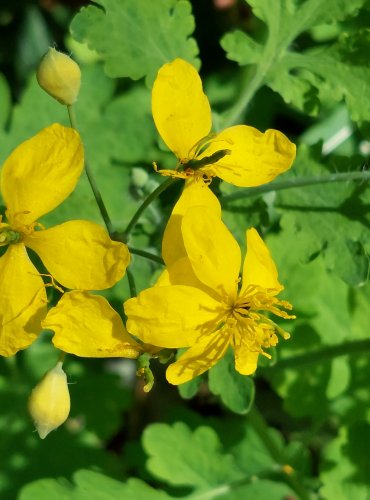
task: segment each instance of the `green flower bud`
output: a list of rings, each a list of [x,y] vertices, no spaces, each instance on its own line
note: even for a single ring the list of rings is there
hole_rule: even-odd
[[[143,168],[137,167],[133,167],[131,171],[132,175],[132,181],[133,185],[137,188],[143,188],[148,181],[149,179],[149,175]]]
[[[33,420],[39,435],[42,440],[52,431],[65,422],[68,417],[70,409],[70,399],[66,375],[62,368],[62,363],[58,362],[56,366],[50,370],[33,390],[30,396],[28,406],[29,412]]]
[[[81,73],[78,64],[69,57],[53,48],[49,48],[48,52],[44,56],[41,61],[37,70],[36,76],[39,84],[46,92],[57,100],[62,104],[67,105],[72,105],[77,99],[81,82]]]

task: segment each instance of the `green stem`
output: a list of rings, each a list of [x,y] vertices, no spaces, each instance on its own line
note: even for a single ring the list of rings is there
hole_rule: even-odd
[[[320,176],[316,176],[301,178],[293,178],[283,181],[279,181],[252,188],[241,189],[234,193],[222,197],[220,202],[224,205],[231,201],[243,198],[248,198],[271,192],[293,188],[306,187],[321,184],[350,181],[365,181],[370,179],[370,171],[363,171],[359,172],[336,173]]]
[[[91,169],[88,163],[85,160],[85,171],[92,190],[97,204],[102,217],[106,226],[107,230],[110,235],[113,233],[113,226],[104,203],[102,197],[95,180]],[[72,105],[68,105],[67,107],[70,123],[72,128],[78,131],[76,116]]]
[[[130,253],[138,255],[154,262],[164,265],[164,263],[163,259],[159,256],[153,254],[149,252],[131,247],[128,247],[130,252]]]
[[[252,71],[254,71],[253,67],[251,67],[244,69],[244,79],[246,83],[245,92],[242,92],[239,99],[234,104],[225,114],[225,118],[223,124],[225,128],[241,122],[244,114],[250,102],[255,94],[264,83],[267,75],[272,65],[277,63],[278,59],[284,54],[286,48],[289,44],[289,40],[281,40],[281,44],[277,45],[276,40],[280,37],[277,32],[279,23],[276,23],[275,29],[269,31],[268,38],[264,47],[262,55],[253,75]]]
[[[285,464],[282,456],[281,455],[281,451],[276,445],[269,432],[269,428],[263,417],[254,406],[248,414],[248,420],[262,441],[269,453],[276,463],[282,466],[290,464]],[[298,478],[295,476],[295,472],[292,474],[285,474],[284,477],[285,481],[295,492],[300,500],[310,500],[310,495],[302,485]]]
[[[63,364],[65,360],[66,354],[64,351],[60,350],[58,356],[57,364],[58,362],[59,364],[59,362]]]
[[[244,114],[249,103],[259,88],[263,85],[265,77],[271,65],[271,57],[263,64],[258,67],[254,76],[250,80],[250,70],[245,68],[245,81],[249,80],[249,82],[246,86],[245,92],[242,92],[240,97],[230,109],[225,114],[225,118],[223,122],[223,127],[226,128],[241,122]]]
[[[340,356],[356,354],[370,353],[370,342],[369,338],[364,340],[359,340],[345,343],[338,345],[325,347],[319,350],[280,360],[274,365],[266,369],[271,370],[280,370],[290,368],[300,368],[303,366],[328,361]]]
[[[126,241],[127,241],[129,234],[130,234],[144,211],[152,202],[154,200],[171,185],[178,179],[171,177],[165,181],[161,184],[149,195],[147,197],[140,206],[135,213],[132,218],[125,230],[124,233]]]
[[[133,274],[130,269],[127,269],[126,271],[130,292],[131,299],[132,298],[137,296],[137,292],[136,285]]]
[[[154,376],[152,372],[150,367],[151,355],[148,353],[142,353],[137,359],[137,367],[136,376],[143,377],[145,384],[143,388],[144,392],[150,392],[153,386],[155,381]]]

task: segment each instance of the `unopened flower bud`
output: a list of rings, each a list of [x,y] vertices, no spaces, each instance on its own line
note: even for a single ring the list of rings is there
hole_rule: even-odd
[[[67,105],[72,105],[77,99],[81,82],[81,73],[78,64],[67,55],[60,52],[53,48],[49,48],[48,52],[44,56],[41,61],[37,70],[36,76],[39,84],[46,92],[57,100],[62,104]]]
[[[28,406],[29,412],[33,420],[39,435],[42,440],[52,431],[65,422],[68,417],[70,409],[70,399],[66,375],[62,368],[62,363],[58,362],[56,366],[50,370],[33,390],[30,396]]]

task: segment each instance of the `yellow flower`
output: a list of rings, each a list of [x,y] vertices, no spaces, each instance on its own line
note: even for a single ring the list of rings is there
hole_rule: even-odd
[[[221,206],[219,201],[206,183],[200,178],[193,177],[185,181],[184,188],[179,199],[173,209],[163,235],[162,246],[162,255],[167,268],[171,266],[177,261],[183,260],[183,258],[187,258],[186,250],[184,245],[181,227],[182,218],[191,207],[198,206],[207,207],[216,217],[221,218]],[[183,269],[186,264],[182,261],[181,265]],[[188,268],[184,274],[191,272]]]
[[[277,331],[286,339],[290,336],[267,317],[266,312],[285,318],[294,318],[279,308],[291,309],[291,304],[276,297],[283,288],[279,282],[276,267],[267,248],[255,229],[250,229],[246,232],[247,244],[247,254],[244,261],[242,283],[239,278],[241,254],[238,244],[215,211],[206,206],[189,208],[182,218],[181,229],[186,256],[174,261],[159,281],[157,286],[143,291],[136,297],[125,302],[125,312],[128,317],[127,327],[130,332],[145,342],[168,348],[191,347],[180,358],[167,369],[167,380],[174,385],[186,382],[208,370],[223,357],[230,345],[235,350],[235,367],[240,374],[249,375],[256,371],[258,355],[270,356],[263,350],[278,344]]]
[[[130,259],[128,249],[124,244],[111,241],[106,231],[97,224],[81,220],[69,221],[46,230],[37,222],[40,217],[53,209],[68,197],[75,187],[83,168],[83,149],[79,135],[75,130],[54,124],[18,146],[4,163],[1,174],[1,191],[6,208],[6,222],[0,220],[0,246],[8,245],[5,254],[0,257],[0,355],[10,356],[27,347],[34,341],[40,330],[41,322],[46,313],[46,296],[43,281],[27,254],[26,246],[37,253],[52,276],[66,288],[94,290],[108,288],[117,282],[123,275]]]
[[[118,313],[112,308],[104,297],[93,295],[83,291],[72,291],[64,294],[59,301],[56,307],[51,308],[42,324],[43,328],[54,331],[53,344],[62,351],[82,357],[102,358],[111,357],[137,358],[143,352],[151,352],[152,349],[141,345],[129,335]]]
[[[165,64],[159,71],[152,90],[152,110],[154,121],[159,133],[166,144],[179,160],[179,170],[158,170],[163,175],[187,178],[195,175],[208,180],[216,176],[237,186],[249,187],[264,184],[272,180],[278,175],[290,168],[295,157],[296,148],[285,135],[276,130],[267,130],[264,134],[252,127],[244,125],[230,127],[215,135],[210,134],[212,123],[210,105],[202,89],[202,82],[195,68],[183,59],[176,59],[172,62]]]

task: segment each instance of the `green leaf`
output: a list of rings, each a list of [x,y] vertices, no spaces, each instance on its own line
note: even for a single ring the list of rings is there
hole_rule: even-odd
[[[352,498],[359,500],[365,500],[369,498],[370,490],[368,479],[368,451],[370,444],[370,424],[363,422],[358,422],[348,428],[342,428],[338,437],[331,442],[324,451],[323,462],[321,466],[320,478],[323,485],[320,490],[321,497],[326,500],[330,500],[334,498],[338,500],[345,500]]]
[[[319,352],[323,346],[339,345],[344,342],[366,337],[367,328],[362,329],[355,337],[352,327],[350,300],[350,289],[338,276],[326,270],[323,255],[310,260],[306,257],[316,251],[312,243],[315,233],[311,230],[307,235],[305,231],[297,232],[295,225],[287,224],[287,218],[283,230],[279,233],[268,237],[267,242],[278,268],[280,281],[285,287],[284,296],[292,303],[297,319],[288,324],[284,321],[284,327],[290,327],[291,339],[279,342],[277,347],[278,361],[274,367],[264,369],[264,372],[279,395],[283,398],[285,409],[294,416],[301,417],[309,415],[318,420],[322,419],[336,399],[346,392],[352,373],[347,366],[343,366],[344,362],[332,367],[332,359],[318,359],[306,364],[302,363],[280,369],[279,360],[289,359],[294,360],[296,356],[303,356],[313,352]]]
[[[248,0],[255,16],[262,20],[267,26],[267,36],[264,44],[239,30],[226,34],[220,42],[227,54],[228,58],[237,62],[242,66],[257,65],[253,78],[249,78],[249,82],[246,93],[250,98],[261,85],[265,84],[282,96],[285,101],[308,113],[317,113],[321,102],[333,99],[337,101],[345,99],[354,121],[363,122],[370,119],[370,105],[363,91],[370,76],[370,68],[359,55],[368,53],[369,43],[368,33],[364,29],[361,37],[355,28],[348,27],[348,33],[343,33],[333,45],[314,46],[304,51],[292,50],[299,45],[298,37],[320,25],[341,21],[355,15],[364,4],[366,0],[357,0],[351,3],[344,0],[330,0],[324,3],[319,0],[306,0],[302,2],[296,2],[292,0]]]
[[[199,376],[200,377],[196,377],[188,382],[179,385],[178,388],[180,394],[182,398],[186,399],[190,399],[194,397],[197,393],[199,389],[200,385],[203,379]]]
[[[152,474],[171,485],[180,486],[189,486],[203,489],[241,478],[242,474],[231,455],[223,453],[222,447],[217,435],[210,427],[199,427],[193,432],[183,423],[178,422],[171,426],[164,424],[153,424],[144,431],[143,440],[144,448],[149,455],[147,467]]]
[[[293,313],[297,316],[296,320],[290,322],[284,321],[283,326],[289,328],[296,327],[302,324],[309,324],[320,336],[320,342],[330,346],[351,338],[351,323],[349,307],[349,288],[338,276],[326,270],[324,258],[320,255],[315,258],[308,259],[317,249],[316,243],[313,239],[315,233],[297,232],[296,227],[290,220],[283,219],[283,229],[280,233],[268,235],[266,241],[276,263],[279,273],[279,279],[284,286],[284,298],[288,299],[293,305]],[[293,348],[296,338],[295,334],[289,341],[280,341],[276,351],[280,354],[282,350]],[[303,350],[307,349],[307,345],[302,345]],[[315,344],[313,336],[311,344]],[[332,314],[334,309],[337,314]]]
[[[86,366],[88,362],[86,359],[83,370],[80,364],[66,363],[65,368],[70,384],[70,393],[73,404],[71,410],[71,417],[77,420],[83,418],[83,427],[93,435],[97,436],[99,440],[107,440],[115,434],[122,424],[124,411],[129,409],[132,403],[131,394],[122,385],[122,381],[118,376],[111,373],[107,373],[101,370],[97,371],[89,370]],[[112,366],[118,367],[131,362],[126,360],[114,361]]]
[[[370,190],[367,183],[357,184],[353,182],[321,184],[306,187],[280,191],[277,195],[276,205],[283,211],[282,225],[294,226],[297,238],[311,240],[311,244],[306,248],[300,245],[301,259],[306,261],[321,253],[324,257],[327,269],[333,271],[349,284],[355,286],[363,285],[367,281],[369,273],[370,251],[370,235],[369,231],[370,213],[367,207],[370,200]],[[298,153],[296,166],[289,175],[294,176],[314,176],[327,175],[328,171],[322,164],[324,159],[318,152],[311,148],[301,147]],[[329,165],[335,165],[336,169],[343,172],[360,168],[362,159],[356,156],[350,160],[345,157],[331,157],[327,160]]]
[[[98,0],[95,6],[89,6],[82,9],[72,22],[71,31],[74,38],[81,42],[88,42],[89,46],[101,54],[105,62],[105,72],[111,77],[128,77],[135,80],[145,77],[149,87],[158,69],[165,63],[180,57],[192,63],[198,68],[200,63],[197,58],[198,50],[196,42],[191,36],[195,26],[191,11],[191,4],[184,0],[158,0],[151,2],[144,0]]]
[[[266,474],[266,468],[272,475],[277,461],[269,455],[269,451],[262,444],[262,448],[255,448],[255,442],[249,441],[250,433],[246,434],[241,444],[231,450],[232,455],[225,452],[215,431],[209,427],[201,426],[192,431],[183,423],[178,422],[171,426],[163,424],[153,424],[144,431],[143,440],[144,447],[149,456],[147,467],[150,472],[158,478],[172,486],[186,486],[195,488],[194,492],[184,498],[197,498],[202,499],[218,497],[236,500],[245,494],[247,498],[262,498],[268,489],[278,499],[280,494],[293,494],[290,487],[260,478],[255,480],[252,472]],[[267,458],[263,463],[262,468],[256,467],[254,459],[261,463],[261,457],[267,454]],[[220,432],[233,432],[228,423],[224,429],[221,424]],[[242,458],[238,450],[238,446],[243,446],[247,455]],[[272,431],[271,439],[275,437],[276,431]],[[283,450],[284,442],[279,435]],[[250,429],[242,424],[245,429]]]
[[[252,377],[243,376],[236,372],[233,353],[230,349],[224,358],[217,363],[209,372],[208,377],[210,391],[214,394],[220,396],[222,402],[232,411],[239,414],[246,414],[250,409],[254,399],[255,388]]]
[[[223,220],[236,239],[245,253],[246,247],[246,230],[251,227],[269,227],[269,204],[271,205],[272,198],[266,195],[264,198],[260,197],[252,198],[242,198],[232,202],[223,204]],[[221,189],[222,195],[230,195],[237,192],[240,188],[228,183],[222,182],[221,185]]]
[[[58,480],[52,479],[41,479],[30,483],[24,487],[22,489],[19,495],[19,500],[30,500],[35,498],[39,498],[41,500],[65,500],[72,498],[73,490],[72,486],[67,481],[62,479]]]
[[[341,357],[333,360],[331,364],[331,372],[327,387],[326,392],[328,399],[333,399],[335,398],[347,390],[350,382],[351,375],[351,371],[348,358],[346,357]]]
[[[366,287],[352,290],[345,303],[331,308],[331,312],[325,312],[328,317],[326,329],[324,321],[316,322],[316,331],[311,325],[317,311],[312,307],[310,315],[297,312],[298,318],[295,322],[292,338],[286,343],[279,345],[279,357],[292,363],[279,368],[279,360],[273,368],[263,371],[284,401],[285,410],[296,417],[310,416],[319,422],[328,414],[334,414],[344,422],[358,421],[359,415],[370,416],[368,411],[369,405],[368,379],[370,375],[370,367],[368,351],[363,349],[353,350],[350,346],[356,347],[356,340],[368,339],[368,325],[369,309],[368,298],[370,283]],[[321,350],[327,342],[327,337],[334,341],[336,335],[330,335],[332,317],[350,302],[351,321],[346,326],[345,337],[337,339],[337,345],[343,348],[341,357],[320,357]],[[309,298],[315,291],[308,291],[303,280],[300,292],[310,303]],[[325,301],[325,295],[318,294],[317,300]],[[314,279],[319,280],[320,274],[314,274]],[[310,362],[302,362],[306,356]],[[296,272],[300,275],[300,269],[296,267]],[[346,352],[346,341],[350,344]],[[322,323],[322,329],[317,327]]]
[[[362,65],[357,65],[351,61],[342,61],[341,56],[341,40],[335,45],[328,48],[314,50],[308,53],[292,54],[287,54],[277,70],[272,72],[269,86],[274,90],[280,93],[287,102],[291,102],[301,109],[310,112],[312,108],[308,98],[311,92],[315,92],[321,101],[331,98],[337,101],[345,100],[353,120],[360,123],[370,120],[370,106],[368,100],[363,97],[362,90],[365,82],[370,76],[370,69]],[[291,82],[294,85],[305,85],[303,96],[307,94],[303,103],[289,98]]]
[[[31,483],[23,488],[19,497],[20,500],[32,500],[35,498],[42,500],[87,500],[93,498],[97,500],[114,500],[118,498],[124,498],[128,500],[161,500],[170,498],[167,494],[159,490],[154,489],[145,483],[137,479],[129,479],[125,484],[96,472],[85,470],[78,470],[73,477],[74,485],[62,479],[57,480],[53,479],[44,479]]]
[[[335,21],[339,21],[357,12],[360,7],[365,3],[365,0],[355,0],[350,3],[345,0],[329,0],[324,4],[319,0],[306,0],[299,2],[292,0],[248,0],[248,4],[252,7],[254,14],[268,25],[269,30],[273,33],[280,45],[284,40],[288,39],[292,40],[302,33],[318,24],[322,24]]]

